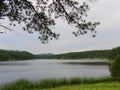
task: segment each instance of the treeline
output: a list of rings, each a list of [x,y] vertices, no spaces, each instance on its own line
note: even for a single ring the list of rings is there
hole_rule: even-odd
[[[102,59],[111,59],[111,60],[115,59],[119,54],[120,57],[120,47],[116,47],[118,48],[114,48],[110,50],[97,50],[91,51],[79,52],[75,52],[60,54],[43,54],[35,55],[31,53],[24,51],[18,51],[4,50],[0,49],[0,61],[16,60],[21,60],[36,59],[88,59],[86,58],[91,59],[97,58]]]
[[[104,59],[109,57],[109,51],[111,50],[93,50],[95,51],[91,51],[79,52],[74,52],[62,54],[52,55],[54,54],[48,54],[36,55],[36,58],[43,59],[86,59],[87,58],[91,59],[96,58]]]
[[[112,48],[114,49],[110,50],[109,54],[109,58],[110,60],[114,60],[117,56],[120,56],[120,47],[115,47],[117,48]]]
[[[33,54],[25,51],[16,51],[4,50],[0,50],[0,61],[4,61],[13,60],[21,60],[34,59],[35,57]]]

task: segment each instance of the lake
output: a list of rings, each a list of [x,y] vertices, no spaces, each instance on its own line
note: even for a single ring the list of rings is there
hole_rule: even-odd
[[[97,77],[110,76],[109,68],[106,62],[108,62],[108,60],[54,60],[56,59],[52,60],[47,59],[43,60],[34,60],[20,61],[16,61],[0,62],[0,84],[2,83],[6,83],[17,80],[23,78],[30,80],[37,80],[55,78],[64,78],[81,77],[89,78],[92,77]]]

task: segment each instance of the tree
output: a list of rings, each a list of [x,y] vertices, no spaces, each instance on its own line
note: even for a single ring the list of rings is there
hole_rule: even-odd
[[[95,29],[99,22],[96,22],[92,23],[91,21],[87,21],[83,18],[87,17],[87,12],[89,9],[88,5],[84,2],[81,6],[79,2],[80,1],[74,0],[1,0],[0,3],[0,19],[3,19],[8,18],[10,22],[10,25],[16,26],[16,22],[23,25],[23,30],[27,31],[30,33],[38,32],[39,34],[39,39],[40,39],[42,43],[47,43],[48,41],[54,39],[52,38],[58,39],[59,36],[60,35],[54,32],[53,32],[51,27],[55,25],[55,21],[54,19],[60,18],[64,19],[69,23],[67,24],[74,25],[77,29],[78,30],[72,33],[76,36],[78,36],[82,34],[87,34],[88,30],[89,31],[93,32],[93,37],[95,36],[94,33],[96,33]],[[0,22],[0,26],[6,29],[10,30],[10,29],[6,27],[2,24]]]
[[[118,55],[115,60],[111,63],[110,72],[111,70],[111,75],[115,80],[120,81],[120,55]]]
[[[120,47],[115,47],[117,48],[112,48],[114,49],[110,50],[109,55],[109,59],[111,60],[115,60],[118,55],[120,55]]]
[[[110,64],[110,68],[111,76],[116,80],[120,81],[120,47],[115,47],[117,48],[112,48],[114,49],[110,50],[109,54]]]

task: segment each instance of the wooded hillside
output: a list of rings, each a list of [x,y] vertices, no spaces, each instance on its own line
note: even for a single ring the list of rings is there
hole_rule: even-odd
[[[93,51],[78,52],[74,52],[62,54],[56,54],[58,55],[52,54],[46,54],[36,55],[36,58],[43,59],[81,59],[90,58],[88,59],[98,58],[103,59],[108,58],[109,54],[109,50],[95,50]]]
[[[0,61],[4,61],[13,60],[23,60],[32,59],[36,57],[31,53],[24,51],[19,51],[5,50],[0,50]]]

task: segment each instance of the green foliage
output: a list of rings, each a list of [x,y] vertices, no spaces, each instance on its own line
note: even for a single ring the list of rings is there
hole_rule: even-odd
[[[31,86],[31,82],[27,80],[23,79],[19,80],[9,84],[4,85],[6,86],[1,86],[0,90],[25,90],[25,89],[30,87]]]
[[[108,58],[109,52],[109,50],[96,50],[94,51],[79,52],[74,52],[62,54],[54,55],[50,54],[46,55],[42,54],[44,55],[36,55],[36,59],[37,58],[45,59],[43,58],[50,59],[84,59],[89,58],[90,59],[97,58],[104,59]]]
[[[114,49],[110,50],[109,54],[109,58],[110,60],[114,60],[119,54],[120,56],[120,47],[115,47],[117,48],[112,48]]]
[[[4,50],[0,50],[0,61],[4,61],[13,60],[21,60],[32,59],[36,57],[32,54],[28,52],[24,51],[12,51]]]
[[[34,82],[29,81],[22,79],[23,80],[19,80],[15,82],[1,86],[0,89],[1,90],[30,90],[39,89],[37,90],[41,89],[39,90],[43,89],[52,88],[63,86],[66,85],[70,85],[83,84],[87,84],[100,83],[107,82],[105,83],[110,82],[114,82],[114,80],[110,77],[104,77],[102,78],[79,78],[65,79],[48,79],[40,81]]]
[[[115,60],[111,63],[111,75],[112,77],[120,82],[120,55],[118,56],[117,56]]]
[[[110,62],[110,66],[111,76],[116,80],[120,81],[120,47],[116,47],[118,48],[113,48],[109,53],[109,58],[111,61]]]

